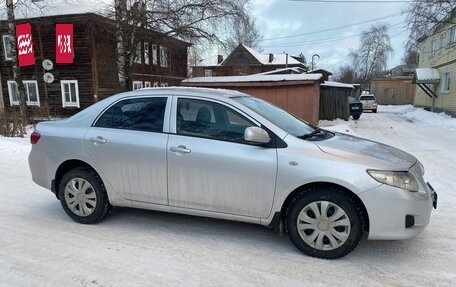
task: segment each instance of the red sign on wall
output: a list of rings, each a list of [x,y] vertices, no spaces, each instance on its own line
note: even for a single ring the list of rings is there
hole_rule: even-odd
[[[17,53],[19,65],[21,67],[23,66],[34,65],[35,63],[32,36],[31,27],[30,23],[26,23],[22,24],[16,25],[16,29]]]
[[[56,24],[56,63],[73,63],[74,56],[73,33],[73,24]]]

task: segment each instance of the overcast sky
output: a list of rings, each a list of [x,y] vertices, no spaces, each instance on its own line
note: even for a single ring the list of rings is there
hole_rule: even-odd
[[[341,65],[349,63],[348,53],[352,49],[357,49],[359,45],[359,34],[377,22],[383,22],[391,25],[389,32],[394,53],[387,64],[389,68],[399,65],[403,56],[404,46],[408,33],[405,27],[405,16],[400,13],[405,3],[400,3],[396,0],[385,0],[381,3],[377,0],[366,0],[377,2],[365,3],[311,3],[303,1],[275,0],[253,0],[253,6],[251,10],[256,20],[260,31],[263,36],[261,43],[264,53],[280,53],[285,52],[292,55],[298,55],[302,52],[310,64],[313,55],[318,54],[320,58],[315,57],[318,68],[323,68],[333,72]],[[70,4],[62,5],[63,0],[47,0],[40,3],[54,4],[57,9],[51,9],[44,14],[67,13],[78,13],[97,10],[102,8],[101,3],[111,0],[67,0]],[[212,62],[216,61],[217,48],[202,57]],[[0,7],[0,14],[4,13],[4,7]],[[331,0],[341,2],[346,0]],[[387,3],[393,1],[397,3]]]
[[[404,46],[408,33],[405,26],[405,15],[401,15],[402,6],[406,3],[387,3],[387,0],[382,3],[316,3],[282,0],[254,0],[255,4],[253,9],[256,20],[264,39],[261,43],[265,53],[278,53],[285,52],[296,55],[303,53],[309,63],[313,54],[317,54],[321,57],[317,66],[332,71],[341,65],[349,63],[348,54],[351,49],[357,49],[359,45],[359,35],[363,30],[367,30],[371,25],[377,22],[383,22],[391,25],[389,32],[394,53],[388,63],[389,68],[399,65],[404,52]],[[331,30],[326,32],[319,32],[324,30]],[[287,37],[300,35],[296,37]]]

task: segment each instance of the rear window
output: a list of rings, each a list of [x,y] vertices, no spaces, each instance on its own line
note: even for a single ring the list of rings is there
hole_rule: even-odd
[[[368,95],[364,96],[364,95],[360,97],[360,100],[375,100],[375,97],[372,95],[366,96]]]

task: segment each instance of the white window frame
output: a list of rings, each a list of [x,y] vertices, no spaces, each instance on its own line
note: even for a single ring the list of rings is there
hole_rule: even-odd
[[[141,81],[133,81],[132,84],[132,88],[133,90],[137,90],[143,88],[143,82]]]
[[[450,31],[449,40],[449,44],[455,44],[456,42],[456,25],[452,27],[451,26]]]
[[[168,87],[168,83],[166,82],[162,82],[160,85],[160,87]]]
[[[11,45],[9,39],[9,35],[4,35],[2,36],[3,42],[3,47],[5,59],[6,61],[11,60],[12,60],[11,51]],[[7,50],[6,43],[5,39],[7,39],[7,40],[9,44],[9,50]],[[8,55],[7,51],[8,53],[9,51],[9,57]]]
[[[441,85],[441,93],[448,93],[450,92],[451,78],[451,72],[446,72],[442,74],[442,77],[440,85]]]
[[[210,69],[205,69],[205,77],[212,77],[212,70]]]
[[[138,42],[137,46],[136,47],[135,53],[135,58],[134,62],[138,64],[141,64],[142,62],[142,55],[141,42]]]
[[[167,48],[162,46],[160,46],[160,66],[163,67],[168,67],[168,55]]]
[[[157,65],[158,64],[157,49],[157,45],[154,45],[153,43],[152,48],[152,61],[153,65]]]
[[[64,107],[75,107],[80,108],[79,94],[78,85],[78,81],[76,80],[62,80],[60,81],[61,85],[62,105]],[[71,84],[75,84],[76,102],[66,102],[65,100],[64,85],[69,85]],[[71,92],[71,89],[68,90]],[[70,94],[70,98],[71,100],[71,96]]]
[[[148,42],[144,42],[143,49],[144,47],[144,64],[150,65],[148,64],[150,64],[150,60],[149,53],[150,55],[149,48],[149,44]]]
[[[24,88],[25,89],[26,103],[27,106],[40,106],[40,102],[38,85],[36,80],[23,80]],[[19,105],[19,93],[17,89],[17,85],[15,81],[8,80],[10,81],[7,81],[9,97],[11,106],[15,105]],[[35,84],[36,88],[37,96],[37,101],[33,101],[33,102],[29,100],[29,92],[27,84]],[[16,93],[18,98],[17,102],[13,100],[12,87],[13,89],[12,84],[14,84],[16,89]]]
[[[156,87],[160,87],[159,86],[158,82],[154,82],[153,85],[154,89]]]
[[[151,86],[151,82],[149,81],[145,81],[144,84],[145,89],[146,88],[150,88]]]

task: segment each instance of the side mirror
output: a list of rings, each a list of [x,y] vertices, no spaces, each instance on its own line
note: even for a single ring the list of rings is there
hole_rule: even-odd
[[[244,135],[244,139],[249,142],[260,144],[265,144],[269,142],[270,142],[271,138],[270,138],[268,133],[263,129],[259,127],[253,126],[251,127],[247,127],[245,130]]]

